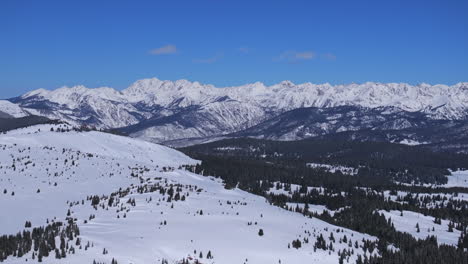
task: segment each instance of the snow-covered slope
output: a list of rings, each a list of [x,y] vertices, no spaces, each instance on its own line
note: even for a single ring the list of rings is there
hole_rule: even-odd
[[[172,117],[171,122],[159,123],[152,126],[143,125],[131,132],[135,136],[149,138],[155,141],[173,140],[179,138],[210,136],[231,133],[259,123],[269,118],[293,109],[308,107],[333,107],[346,105],[371,108],[384,107],[392,107],[411,112],[421,112],[434,119],[463,119],[467,116],[468,96],[468,83],[459,83],[451,86],[422,84],[418,85],[411,85],[403,83],[369,83],[343,85],[315,84],[310,83],[296,84],[286,81],[270,86],[258,82],[241,86],[220,88],[184,80],[172,81],[164,81],[154,78],[139,80],[121,92],[108,87],[89,89],[82,86],[64,87],[51,91],[39,89],[10,100],[23,107],[27,107],[35,110],[34,114],[44,115],[53,119],[63,119],[74,124],[84,123],[98,127],[113,128],[134,125],[144,121]],[[182,113],[188,119],[195,118],[200,115],[208,116],[205,123],[184,125],[176,117]]]
[[[8,132],[0,136],[0,207],[3,214],[9,217],[0,217],[0,235],[11,234],[60,221],[77,224],[80,233],[62,237],[69,240],[63,251],[51,252],[49,256],[42,259],[42,263],[93,263],[93,261],[109,263],[114,259],[121,263],[163,263],[163,259],[175,264],[185,258],[192,263],[197,259],[204,263],[338,263],[338,251],[348,249],[354,252],[349,258],[350,263],[354,262],[356,255],[364,253],[361,247],[355,249],[354,242],[362,246],[363,239],[375,241],[374,237],[331,225],[315,218],[311,218],[270,205],[264,198],[236,189],[226,191],[219,179],[197,175],[185,170],[177,169],[182,165],[198,162],[175,150],[147,142],[99,132],[77,132],[63,125],[40,125]],[[331,231],[335,236],[334,251],[314,250],[313,245],[318,236],[323,235],[328,245]],[[32,256],[32,250],[19,257],[9,256],[4,263],[38,262],[38,250]],[[298,249],[289,246],[295,238],[302,241],[302,247]],[[351,247],[346,243],[338,243],[345,236],[352,241]],[[56,236],[56,248],[63,243]],[[31,227],[25,227],[26,221],[31,222]],[[213,258],[207,259],[208,251]],[[264,235],[258,235],[261,228]],[[67,258],[55,259],[63,255]]]
[[[436,224],[433,217],[410,211],[402,211],[402,212],[394,210],[388,212],[380,209],[379,213],[383,214],[388,220],[389,218],[394,225],[396,230],[410,234],[418,239],[424,239],[430,236],[435,236],[439,244],[457,245],[461,232],[453,227],[453,231],[449,232],[449,221],[442,219],[440,224]]]
[[[0,100],[0,113],[1,113],[5,114],[9,117],[17,118],[22,117],[30,115],[19,106],[8,101],[4,100]],[[1,119],[1,114],[0,117]]]
[[[452,174],[448,176],[448,180],[447,184],[443,185],[443,187],[463,187],[468,188],[468,171],[464,170],[457,170],[459,171],[454,171],[450,173]]]

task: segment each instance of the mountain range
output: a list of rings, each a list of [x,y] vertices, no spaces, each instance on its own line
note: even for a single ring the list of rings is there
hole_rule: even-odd
[[[396,140],[416,143],[422,140],[434,143],[431,138],[424,137],[423,131],[433,130],[443,124],[446,130],[442,129],[439,133],[445,133],[455,126],[464,136],[468,110],[468,83],[459,83],[451,86],[422,84],[416,85],[401,83],[369,83],[340,85],[304,83],[296,85],[288,80],[269,86],[259,82],[233,87],[218,88],[214,86],[185,80],[167,81],[151,78],[137,81],[121,92],[110,87],[88,88],[82,86],[64,87],[53,90],[38,89],[14,98],[0,101],[0,117],[23,117],[27,115],[34,115],[63,120],[74,125],[85,125],[105,129],[115,129],[131,136],[158,143],[175,143],[182,141],[188,144],[196,139],[204,141],[219,137],[235,137],[242,136],[283,140],[293,140],[338,133],[362,131],[407,131],[390,140]]]

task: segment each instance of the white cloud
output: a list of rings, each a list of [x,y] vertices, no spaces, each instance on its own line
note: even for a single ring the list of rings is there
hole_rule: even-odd
[[[174,45],[167,45],[151,50],[150,49],[150,54],[155,55],[173,54],[177,53],[177,47]]]

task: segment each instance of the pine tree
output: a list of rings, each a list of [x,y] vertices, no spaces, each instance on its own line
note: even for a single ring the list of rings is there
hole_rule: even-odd
[[[298,239],[294,240],[293,239],[292,244],[293,248],[299,249],[302,245],[301,241]]]

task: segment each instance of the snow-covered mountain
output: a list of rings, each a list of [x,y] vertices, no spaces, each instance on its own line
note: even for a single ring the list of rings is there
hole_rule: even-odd
[[[468,83],[459,83],[451,86],[445,85],[411,85],[403,83],[376,83],[370,82],[359,84],[338,85],[305,83],[297,85],[287,80],[269,87],[259,82],[240,86],[220,88],[184,80],[172,81],[164,81],[155,78],[139,80],[123,91],[118,91],[107,87],[91,89],[82,86],[64,87],[51,91],[42,89],[36,90],[9,100],[32,114],[42,115],[55,119],[61,119],[73,124],[86,124],[103,128],[130,127],[123,130],[134,136],[157,142],[194,137],[202,137],[227,134],[243,130],[290,110],[307,107],[327,108],[341,106],[356,106],[370,108],[392,107],[405,111],[422,113],[433,119],[448,119],[453,120],[466,119],[468,112]]]
[[[81,133],[64,124],[51,125],[40,125],[10,131],[0,136],[0,208],[4,217],[0,217],[0,241],[4,242],[0,251],[0,261],[7,263],[94,263],[171,263],[205,263],[329,263],[338,263],[340,252],[349,251],[348,261],[354,263],[358,255],[378,254],[378,250],[366,251],[364,243],[378,240],[374,237],[353,231],[271,205],[265,198],[248,193],[236,188],[227,191],[219,179],[198,175],[179,168],[183,165],[192,165],[198,162],[175,150],[148,142],[94,131]],[[314,249],[314,242],[323,235],[327,245],[335,241],[333,250]],[[289,245],[296,239],[307,242],[297,249]],[[353,240],[348,243],[342,243],[343,239]]]

